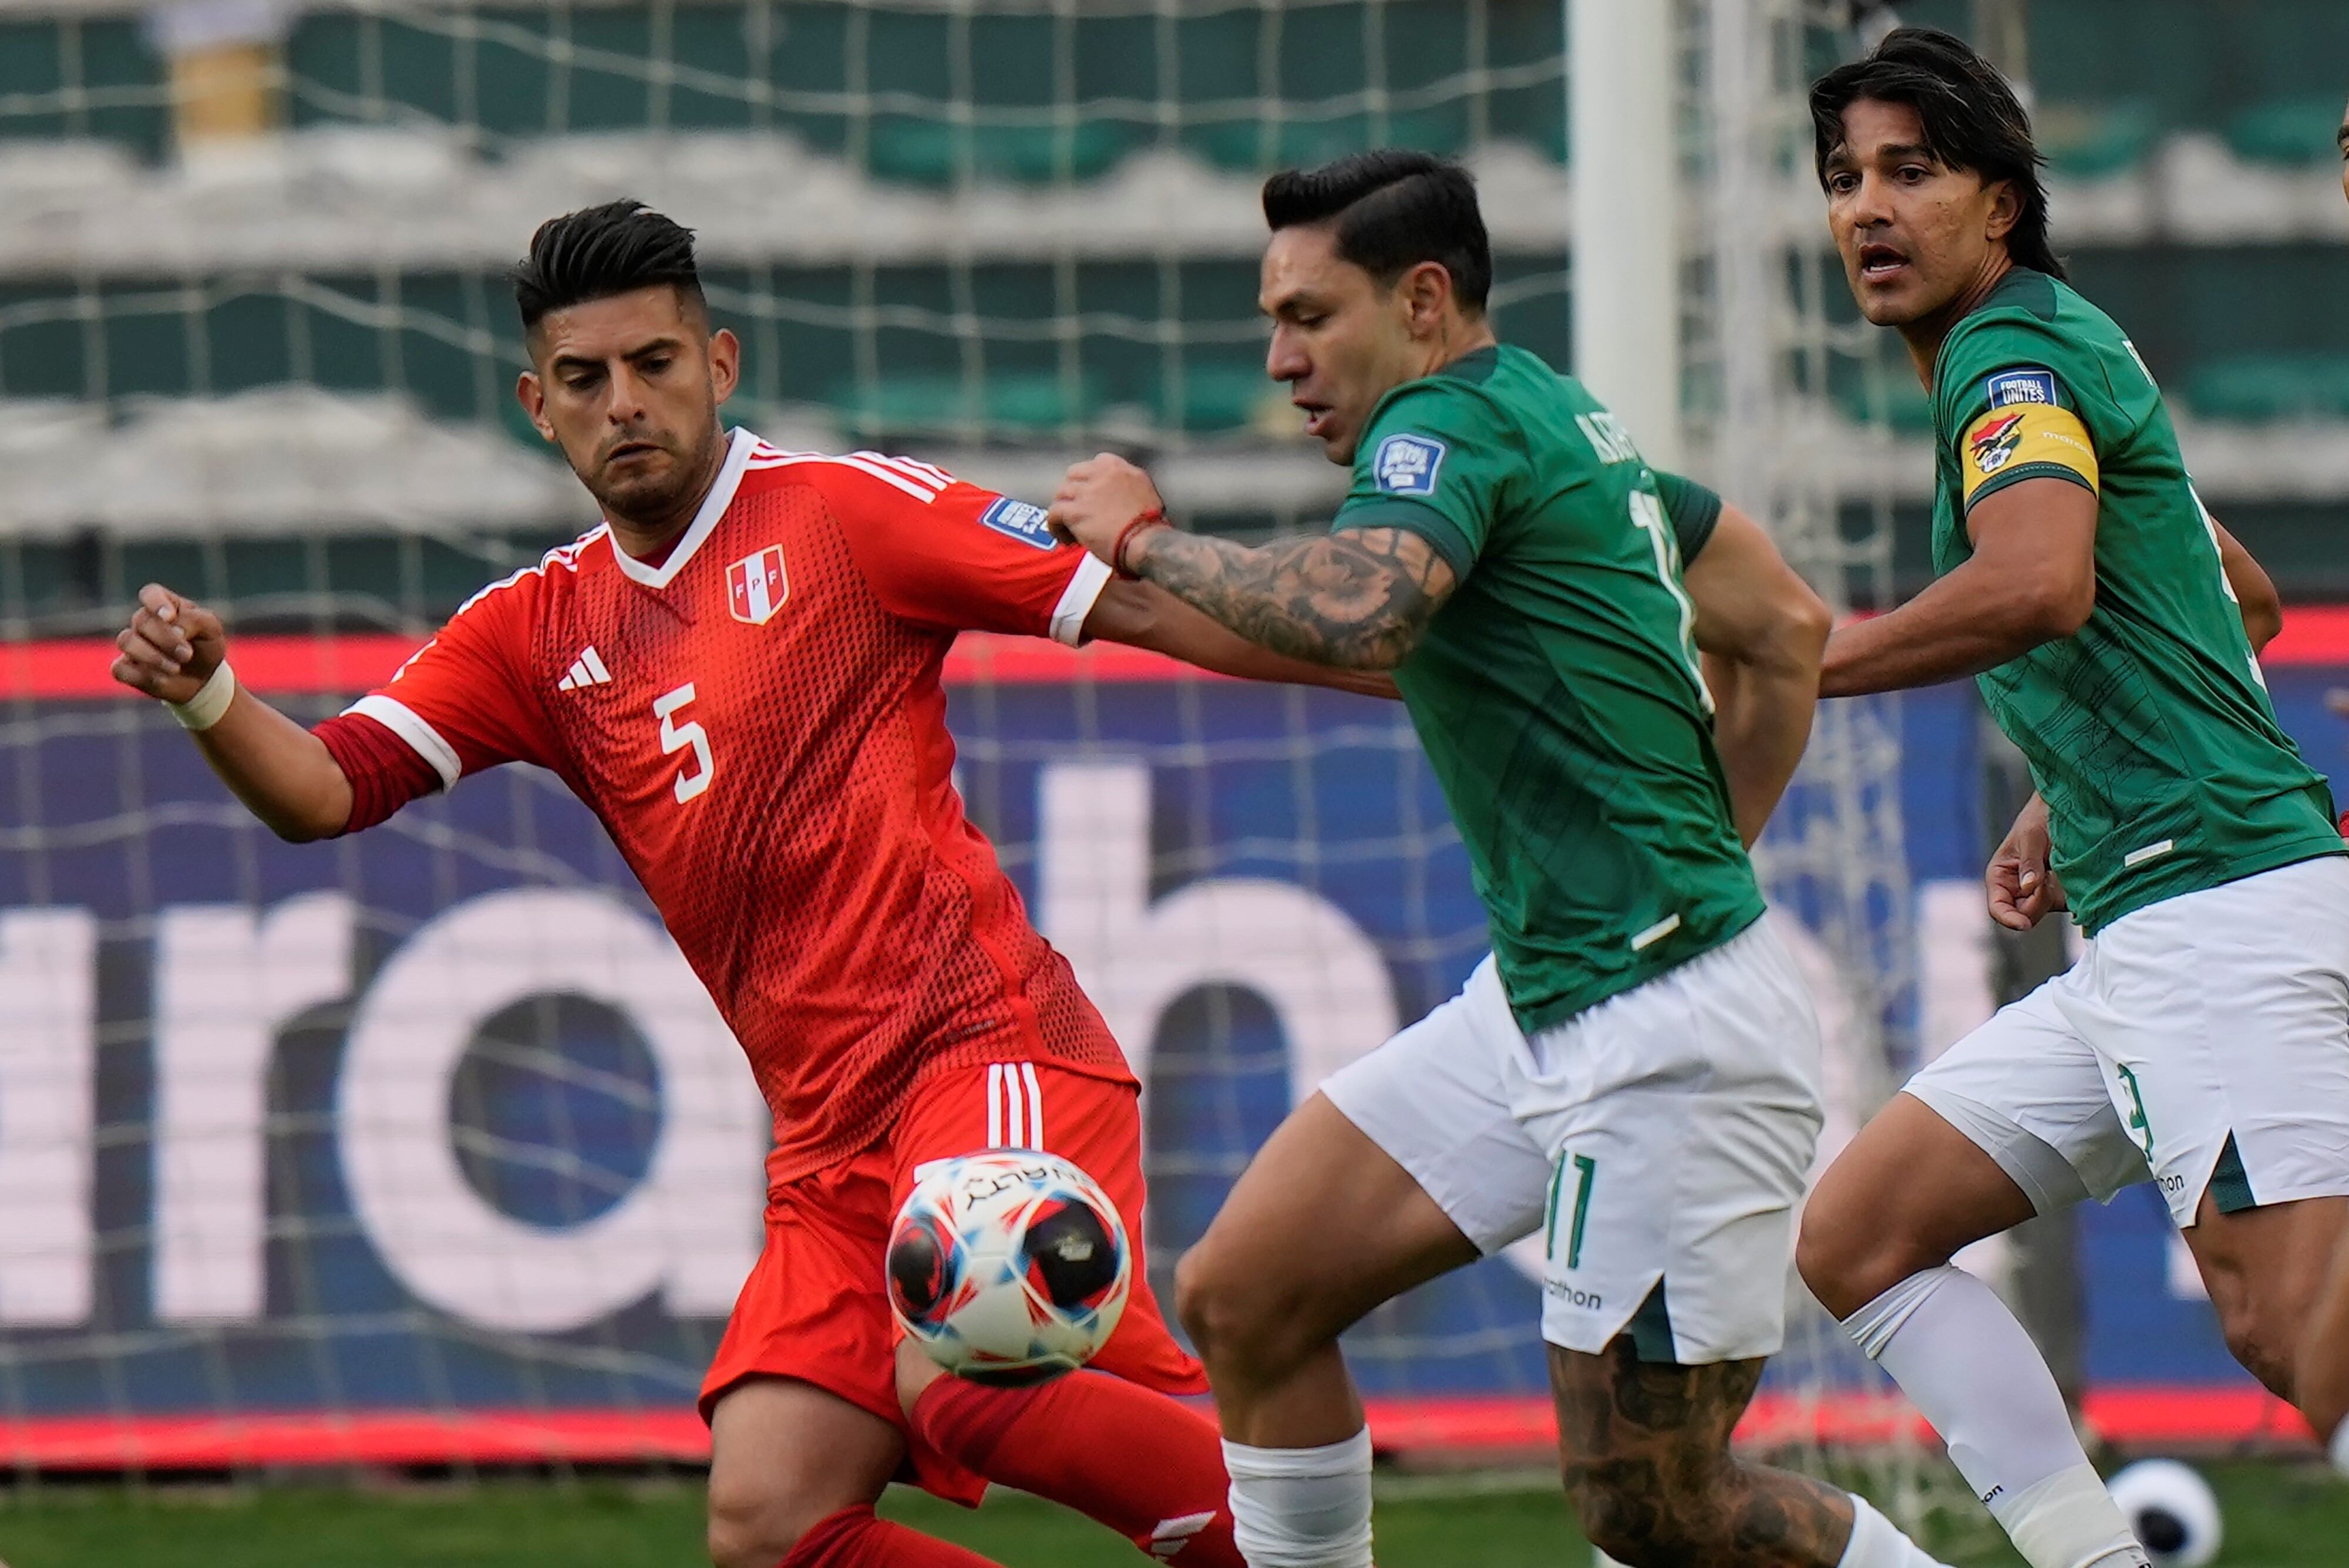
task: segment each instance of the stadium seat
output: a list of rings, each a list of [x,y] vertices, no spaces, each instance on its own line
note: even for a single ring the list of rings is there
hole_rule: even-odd
[[[1293,429],[1287,388],[1268,380],[1261,366],[1204,365],[1185,369],[1178,396],[1169,388],[1160,388],[1158,416],[1164,425],[1196,432],[1229,431],[1269,425],[1287,431]]]
[[[1857,378],[1844,386],[1837,399],[1847,418],[1863,424],[1885,423],[1897,434],[1909,436],[1931,434],[1935,413],[1932,400],[1905,363],[1888,363],[1873,388],[1867,378]]]
[[[2313,354],[2236,357],[2206,364],[2189,374],[2185,389],[2187,402],[2199,414],[2212,420],[2253,422],[2298,419],[2349,417],[2349,354]]]
[[[2154,104],[2142,99],[2108,102],[2049,102],[2035,116],[2041,144],[2054,171],[2084,180],[2106,179],[2137,168],[2148,159],[2163,128]]]
[[[1016,434],[1081,427],[1092,420],[1103,403],[1099,386],[1092,376],[1078,376],[1073,386],[1058,375],[1041,372],[1011,372],[992,374],[975,385],[960,375],[907,373],[893,375],[870,387],[844,381],[833,399],[843,424],[863,438],[909,433],[980,431]]]
[[[1060,180],[1090,181],[1107,173],[1143,134],[1143,128],[1101,119],[1088,119],[1067,125],[982,123],[966,127],[937,119],[887,114],[873,119],[866,164],[876,179],[940,188],[964,180],[1045,185]]]
[[[1229,120],[1195,127],[1184,139],[1216,167],[1236,170],[1267,170],[1309,166],[1373,146],[1402,146],[1445,155],[1462,151],[1467,134],[1465,105],[1456,103],[1379,116],[1356,111],[1328,118]],[[1293,113],[1310,114],[1309,109],[1300,105]]]
[[[36,16],[0,22],[0,104],[20,103],[0,114],[0,139],[95,138],[125,145],[145,160],[158,160],[171,142],[170,118],[162,60],[142,41],[140,18],[127,14],[68,19]]]
[[[2232,115],[2225,127],[2226,140],[2237,156],[2251,161],[2286,165],[2334,161],[2339,156],[2335,137],[2341,122],[2342,96],[2314,97],[2259,102]]]

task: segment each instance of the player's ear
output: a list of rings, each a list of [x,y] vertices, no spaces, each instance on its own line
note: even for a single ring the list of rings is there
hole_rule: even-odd
[[[1441,330],[1453,294],[1449,273],[1441,264],[1427,260],[1412,266],[1398,282],[1397,292],[1404,308],[1407,321],[1413,337],[1432,337]]]
[[[2002,242],[2009,236],[2019,223],[2022,215],[2022,198],[2015,182],[2010,180],[1991,182],[1987,191],[1991,200],[1986,237]]]
[[[738,337],[729,329],[720,327],[711,335],[709,355],[714,402],[721,405],[729,400],[739,384],[740,359],[740,347]]]
[[[544,411],[545,400],[543,385],[534,370],[525,370],[519,375],[516,385],[517,399],[531,422],[543,440],[551,443],[557,441],[556,434]]]

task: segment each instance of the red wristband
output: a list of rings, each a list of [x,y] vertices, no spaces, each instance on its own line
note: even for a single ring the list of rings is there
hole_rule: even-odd
[[[1150,528],[1169,525],[1163,508],[1154,507],[1141,514],[1125,524],[1116,538],[1111,555],[1111,565],[1114,576],[1123,580],[1139,580],[1138,575],[1128,567],[1125,561],[1126,551],[1132,539],[1138,534]]]

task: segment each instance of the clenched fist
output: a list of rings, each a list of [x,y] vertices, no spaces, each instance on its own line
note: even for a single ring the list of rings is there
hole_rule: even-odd
[[[1081,545],[1112,567],[1120,565],[1113,557],[1118,538],[1134,519],[1163,505],[1150,476],[1127,460],[1104,452],[1069,469],[1049,511],[1050,524],[1055,533]]]
[[[127,628],[116,638],[120,653],[110,667],[114,679],[140,692],[168,702],[184,702],[192,699],[224,659],[224,632],[220,618],[204,607],[152,582],[140,591],[140,605]]]

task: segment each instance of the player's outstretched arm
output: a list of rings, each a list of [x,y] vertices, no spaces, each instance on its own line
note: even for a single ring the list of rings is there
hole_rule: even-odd
[[[1251,643],[1303,661],[1359,670],[1392,670],[1415,648],[1428,622],[1456,584],[1452,569],[1425,540],[1402,529],[1371,528],[1278,540],[1258,547],[1185,533],[1164,524],[1162,503],[1146,473],[1122,459],[1104,454],[1071,467],[1049,514],[1053,526],[1116,569],[1155,583]]]
[[[117,639],[119,653],[111,669],[116,680],[172,707],[212,769],[254,815],[286,841],[303,842],[342,833],[350,817],[354,796],[348,781],[323,742],[248,691],[236,686],[226,659],[223,628],[214,612],[159,585],[150,583],[140,590],[139,607]]]
[[[1898,609],[1837,629],[1829,639],[1822,670],[1821,695],[1833,697],[1908,689],[1979,674],[2043,644],[2076,633],[2095,608],[2094,547],[2099,498],[2095,492],[2065,478],[2030,478],[1984,497],[1966,517],[1974,554]]]
[[[1290,658],[1253,643],[1152,582],[1112,580],[1103,587],[1083,625],[1084,637],[1149,649],[1204,670],[1248,680],[1322,686],[1390,699],[1399,696],[1392,678],[1382,672],[1350,670]]]
[[[1833,621],[1825,604],[1785,562],[1756,521],[1726,505],[1702,549],[1685,567],[1684,584],[1696,610],[1694,631],[1715,701],[1715,742],[1728,781],[1736,827],[1749,847],[1758,837],[1795,771],[1807,744],[1817,698],[1820,661]]]

